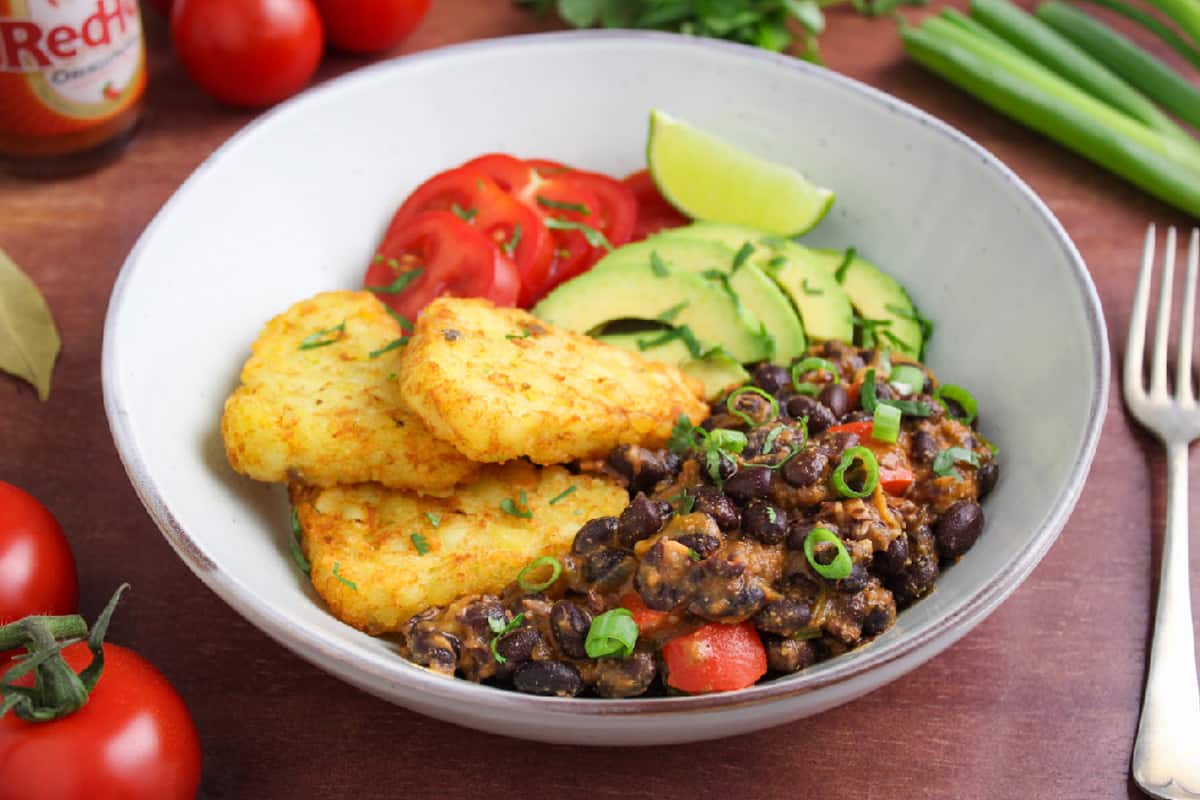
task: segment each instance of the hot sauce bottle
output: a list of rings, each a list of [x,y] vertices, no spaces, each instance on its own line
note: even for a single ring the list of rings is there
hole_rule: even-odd
[[[146,80],[145,52],[137,0],[0,0],[0,167],[21,174],[50,176],[82,171],[100,165],[120,151],[135,131],[140,117]]]

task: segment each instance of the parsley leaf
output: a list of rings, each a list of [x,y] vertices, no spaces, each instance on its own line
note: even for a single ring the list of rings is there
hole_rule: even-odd
[[[979,458],[975,452],[961,447],[951,447],[941,451],[934,457],[933,470],[936,475],[943,477],[954,474],[957,480],[963,480],[953,467],[957,463],[965,463],[975,467],[979,467]]]

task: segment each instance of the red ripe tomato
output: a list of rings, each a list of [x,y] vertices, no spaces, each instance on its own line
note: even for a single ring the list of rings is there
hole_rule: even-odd
[[[395,214],[385,238],[400,230],[419,214],[429,211],[452,211],[468,221],[471,226],[481,231],[516,264],[522,285],[517,304],[524,306],[531,305],[546,282],[554,254],[554,243],[539,214],[511,196],[485,174],[467,166],[435,175],[416,189]]]
[[[644,169],[630,174],[622,182],[635,196],[637,204],[637,220],[631,240],[639,241],[658,231],[688,224],[690,220],[676,209],[661,195],[648,171]]]
[[[377,292],[376,296],[409,320],[414,320],[419,312],[437,297],[445,296],[486,298],[499,306],[514,306],[521,288],[517,267],[483,233],[448,211],[427,211],[416,216],[403,225],[390,227],[364,279],[365,287],[390,287],[405,273],[420,270],[419,274],[396,292]]]
[[[324,37],[320,19],[311,0],[176,0],[171,17],[171,34],[176,52],[191,78],[213,98],[235,106],[260,107],[273,104],[297,92],[310,81],[321,59]]]
[[[316,0],[327,36],[331,44],[345,51],[364,54],[390,49],[411,33],[426,15],[430,5],[430,0]]]
[[[10,484],[0,481],[0,624],[17,620],[32,614],[61,615],[76,613],[78,600],[78,584],[74,560],[61,527],[50,512],[32,496]]]
[[[105,667],[87,703],[79,711],[50,722],[28,723],[10,712],[0,720],[0,800],[192,800],[198,790],[201,772],[201,751],[192,719],[181,697],[159,671],[145,659],[124,647],[105,643]],[[91,662],[91,654],[83,642],[64,648],[62,657],[77,672]]]
[[[692,633],[672,639],[661,650],[668,672],[667,685],[685,692],[694,693],[737,690],[751,685],[767,672],[766,653],[759,636],[752,623],[745,622],[738,624],[710,623]]]

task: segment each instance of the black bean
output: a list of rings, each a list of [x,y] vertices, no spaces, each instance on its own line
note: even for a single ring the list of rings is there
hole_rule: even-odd
[[[932,463],[937,454],[937,446],[933,436],[924,431],[916,431],[911,438],[911,451],[912,457],[915,462],[925,464]]]
[[[765,497],[770,494],[772,471],[765,467],[755,467],[747,466],[725,481],[724,492],[737,503],[744,504],[755,498]]]
[[[490,638],[492,634],[489,619],[493,619],[507,622],[506,614],[499,598],[491,595],[484,595],[474,602],[466,606],[458,615],[461,622],[478,636]]]
[[[762,638],[766,650],[768,666],[772,670],[778,672],[792,673],[812,665],[816,660],[817,655],[815,646],[812,641],[798,641],[794,639],[781,637],[768,634]]]
[[[818,400],[830,410],[836,419],[840,419],[850,412],[851,406],[849,395],[845,388],[840,383],[834,383],[827,386],[821,391]]]
[[[999,475],[999,467],[997,463],[993,461],[989,461],[980,467],[977,473],[978,495],[980,499],[983,499],[991,493],[997,483]]]
[[[721,481],[725,481],[731,478],[737,471],[737,462],[731,457],[722,452],[718,458],[717,474]],[[701,460],[701,469],[705,477],[712,480],[713,478],[708,465],[707,460]]]
[[[768,393],[774,395],[786,387],[790,385],[791,379],[789,371],[784,367],[767,363],[762,363],[755,367],[750,376],[754,384]]]
[[[691,613],[713,621],[735,621],[752,616],[765,603],[765,592],[755,583],[748,583],[745,575],[746,567],[744,563],[717,557],[698,563],[689,578],[695,590],[688,609]]]
[[[418,629],[407,639],[412,661],[441,674],[453,675],[461,648],[461,641],[452,634],[441,631],[425,629]]]
[[[715,487],[701,486],[694,490],[696,499],[693,508],[693,512],[708,514],[716,523],[721,531],[734,530],[740,526],[740,516],[737,508],[731,499]]]
[[[803,551],[804,541],[812,530],[817,527],[823,527],[837,535],[839,531],[836,525],[829,521],[821,521],[817,522],[800,519],[793,519],[789,525],[787,539],[787,547],[792,550]]]
[[[834,582],[834,587],[837,591],[850,594],[858,592],[865,588],[869,580],[870,576],[866,568],[858,564],[852,566],[851,573],[844,578],[839,579]]]
[[[877,400],[891,400],[896,399],[895,393],[887,383],[877,377],[876,384],[876,396]]]
[[[648,608],[659,611],[667,611],[674,608],[682,602],[688,591],[688,564],[692,563],[689,559],[683,567],[673,558],[667,558],[667,541],[660,538],[643,556],[635,574],[634,587]]]
[[[610,467],[628,480],[631,492],[652,490],[657,483],[667,476],[668,468],[662,457],[654,451],[636,445],[626,444],[619,446],[609,453],[607,462]]]
[[[939,566],[935,557],[924,555],[919,555],[912,558],[902,574],[888,580],[888,586],[892,591],[899,606],[906,607],[929,592],[933,587],[939,574]]]
[[[862,624],[862,636],[875,636],[887,629],[891,623],[891,617],[885,609],[876,607],[867,614]]]
[[[560,600],[551,608],[550,623],[554,638],[563,654],[569,658],[583,659],[587,657],[585,646],[586,636],[591,624],[591,615],[570,601]]]
[[[975,542],[983,529],[984,517],[982,510],[978,503],[968,500],[959,500],[949,507],[935,523],[934,530],[939,556],[949,559],[956,558],[964,554]]]
[[[572,547],[572,552],[581,555],[585,555],[597,550],[609,547],[614,543],[618,527],[618,519],[610,516],[593,519],[585,523],[576,534]]]
[[[634,697],[645,693],[656,677],[657,670],[653,656],[645,652],[635,652],[630,657],[621,659],[615,658],[600,659],[597,663],[594,690],[600,697],[617,698]]]
[[[631,548],[635,543],[651,536],[660,530],[674,512],[672,506],[665,501],[648,499],[643,493],[639,493],[622,513],[618,521],[617,534],[619,542],[626,548]]]
[[[873,567],[880,574],[890,576],[901,574],[907,564],[909,552],[907,536],[902,533],[892,540],[885,551],[875,552],[873,559]]]
[[[669,475],[674,475],[678,473],[682,464],[682,459],[678,454],[667,451],[662,454],[663,463],[667,470]]]
[[[497,641],[495,647],[497,653],[508,661],[515,663],[527,661],[531,658],[534,650],[541,641],[541,637],[534,628],[523,627],[506,634]]]
[[[637,565],[627,552],[619,550],[601,550],[590,554],[584,568],[585,578],[601,590],[616,588],[630,575]]]
[[[720,538],[708,533],[689,533],[676,537],[676,541],[694,551],[701,559],[706,558],[718,549],[722,543]]]
[[[788,520],[786,512],[782,509],[764,500],[755,500],[750,502],[742,513],[742,531],[746,534],[763,543],[770,545],[777,544],[783,541],[787,534],[788,526]]]
[[[823,448],[828,456],[832,458],[838,458],[847,449],[859,445],[859,437],[854,433],[850,431],[838,431],[828,435],[822,442]],[[871,418],[870,415],[866,415],[867,420]],[[852,414],[849,416],[853,417],[856,415]]]
[[[814,398],[804,395],[793,395],[787,399],[785,408],[788,415],[794,419],[808,418],[807,426],[810,434],[818,434],[837,423],[834,413],[825,405]]]
[[[560,661],[533,661],[521,665],[513,675],[513,686],[520,692],[539,695],[567,697],[576,695],[583,689],[583,682],[577,669],[571,664]]]
[[[732,408],[753,420],[755,425],[767,422],[773,415],[773,405],[772,401],[755,392],[744,392],[736,397],[732,404]],[[734,414],[733,418],[744,424],[745,420]]]
[[[828,463],[828,458],[822,451],[815,448],[809,447],[792,457],[783,467],[781,471],[782,477],[785,482],[794,487],[801,488],[811,486],[821,481]]]
[[[788,597],[783,597],[769,602],[754,615],[753,623],[759,630],[786,636],[791,636],[808,626],[811,620],[811,610],[808,604]]]

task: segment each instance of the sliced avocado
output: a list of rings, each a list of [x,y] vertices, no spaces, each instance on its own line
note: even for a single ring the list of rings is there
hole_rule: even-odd
[[[651,341],[657,336],[656,331],[603,334],[596,338],[600,341],[636,352],[648,359],[677,366],[684,372],[701,381],[705,385],[706,396],[710,399],[718,398],[729,387],[742,384],[749,380],[749,374],[737,361],[721,353],[715,353],[700,359],[693,358],[686,345],[677,338],[662,345],[642,350],[637,343]]]
[[[762,269],[788,296],[798,311],[806,334],[816,340],[836,339],[848,342],[853,340],[853,319],[850,300],[830,272],[814,265],[809,257],[811,250],[781,237],[769,236],[759,231],[741,226],[702,222],[670,230],[658,235],[655,239],[672,237],[701,239],[719,242],[738,252],[747,241],[755,248],[747,262]]]
[[[719,346],[739,361],[747,363],[766,359],[770,354],[769,340],[762,335],[761,324],[739,304],[721,284],[688,271],[667,268],[661,275],[652,269],[648,253],[645,259],[602,260],[589,271],[560,285],[530,310],[536,317],[564,328],[584,333],[596,330],[606,323],[619,319],[656,320],[671,312],[670,318],[661,320],[679,328],[686,326],[704,351]]]
[[[648,241],[625,245],[604,258],[594,269],[610,264],[629,261],[644,266],[650,263],[652,253],[656,253],[668,269],[712,276],[727,275],[730,289],[745,308],[764,328],[774,342],[774,355],[768,358],[778,364],[787,364],[806,351],[805,333],[795,310],[776,284],[757,267],[747,263],[736,271],[732,271],[739,241],[733,250],[718,240],[684,236],[661,236]]]
[[[837,279],[848,296],[859,317],[869,321],[862,331],[862,344],[866,346],[881,345],[900,351],[915,359],[920,359],[923,349],[924,337],[918,314],[905,290],[897,281],[877,267],[856,254],[834,250],[810,250],[812,263]]]

